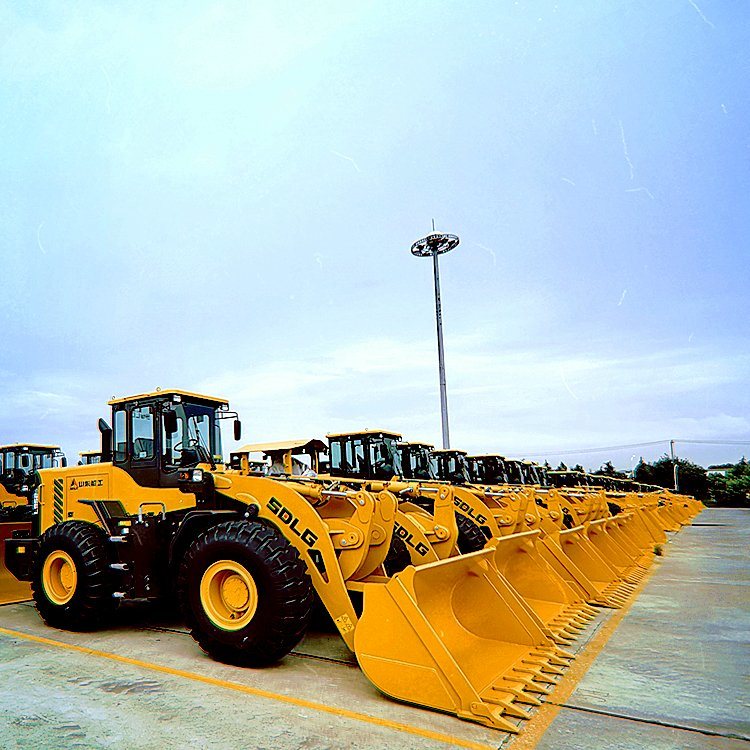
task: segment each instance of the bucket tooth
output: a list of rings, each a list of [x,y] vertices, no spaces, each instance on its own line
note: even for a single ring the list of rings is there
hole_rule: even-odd
[[[559,667],[551,665],[547,660],[532,659],[522,660],[523,664],[534,666],[537,666],[542,673],[556,674],[561,675],[564,673]]]
[[[541,701],[528,693],[524,691],[519,690],[517,691],[511,691],[518,702],[537,707],[543,705],[542,701]]]
[[[512,717],[527,720],[531,719],[531,714],[526,710],[521,708],[511,701],[496,698],[488,691],[482,694],[483,702],[499,706],[502,708],[504,714]]]
[[[539,664],[539,670],[541,674],[547,673],[548,674],[563,675],[564,671],[558,667],[547,664]],[[525,661],[524,663],[528,664],[531,663],[536,664],[536,661],[532,662]]]
[[[562,659],[554,656],[549,658],[549,663],[561,667],[569,667],[572,660],[571,658],[570,660]]]
[[[531,675],[530,679],[534,680],[537,678],[545,679],[541,669],[535,668],[531,666],[516,666],[515,671],[519,673]]]
[[[457,716],[465,720],[477,722],[513,734],[517,734],[520,730],[519,726],[511,722],[502,716],[502,709],[498,707],[491,707],[476,703],[478,704],[473,705],[471,711],[461,711],[457,712]]]
[[[560,640],[564,641],[558,645],[572,648],[574,645],[577,638],[571,636],[567,636],[563,639]]]
[[[550,658],[551,663],[557,663],[554,659],[563,659],[571,661],[575,659],[575,654],[569,652],[562,649],[556,648],[553,654]]]
[[[507,682],[512,683],[508,686],[501,686],[496,684],[492,685],[491,689],[497,692],[510,694],[514,696],[519,702],[526,703],[533,706],[537,706],[542,705],[542,702],[521,688],[515,687],[519,681],[508,677],[502,679]]]
[[[551,694],[552,690],[548,688],[543,687],[537,683],[532,683],[525,688],[529,692],[535,693],[546,696]]]

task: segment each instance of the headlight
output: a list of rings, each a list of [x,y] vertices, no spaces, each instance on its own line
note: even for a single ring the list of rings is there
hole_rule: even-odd
[[[203,470],[199,469],[196,469],[192,471],[191,481],[196,482],[202,482],[203,480]]]

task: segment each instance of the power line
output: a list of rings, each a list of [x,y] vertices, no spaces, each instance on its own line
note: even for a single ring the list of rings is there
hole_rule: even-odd
[[[568,455],[590,453],[595,453],[630,448],[644,447],[669,443],[669,440],[659,440],[656,441],[632,444],[627,444],[611,446],[606,446],[595,448],[586,448],[578,449],[550,450],[534,453],[520,452],[520,455],[531,457],[550,455]]]
[[[626,444],[593,448],[570,449],[558,450],[548,450],[541,452],[517,452],[518,455],[522,455],[531,458],[553,455],[557,456],[598,453],[624,449],[629,449],[652,446],[671,443],[669,439],[631,444]],[[731,440],[702,440],[674,439],[674,444],[681,444],[730,445],[750,445],[750,440],[741,441]]]
[[[710,440],[685,440],[675,439],[675,443],[703,444],[718,445],[750,445],[750,440],[741,441],[729,440],[716,441]]]

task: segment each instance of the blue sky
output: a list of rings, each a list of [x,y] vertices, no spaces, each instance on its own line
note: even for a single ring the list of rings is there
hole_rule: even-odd
[[[0,212],[2,356],[0,360],[0,441],[59,441],[69,454],[97,445],[96,421],[109,397],[169,386],[209,391],[228,398],[242,414],[245,440],[280,439],[371,426],[400,430],[408,437],[439,441],[440,431],[430,264],[407,251],[431,226],[461,235],[461,246],[441,262],[452,442],[458,448],[518,453],[676,438],[750,440],[747,238],[750,234],[750,11],[741,4],[706,0],[519,2],[75,3],[0,4]],[[694,454],[703,461],[733,457],[745,448],[716,448]]]

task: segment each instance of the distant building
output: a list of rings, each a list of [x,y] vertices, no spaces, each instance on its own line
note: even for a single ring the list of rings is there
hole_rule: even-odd
[[[707,467],[706,471],[707,475],[718,475],[725,476],[729,470],[733,467],[733,464],[723,464],[719,465],[711,465]]]

